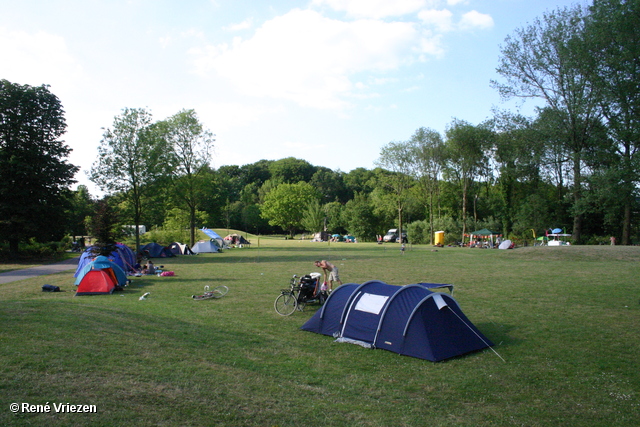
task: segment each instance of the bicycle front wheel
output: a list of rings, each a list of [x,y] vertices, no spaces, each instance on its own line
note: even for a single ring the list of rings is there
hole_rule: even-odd
[[[277,313],[283,316],[287,316],[292,314],[296,309],[298,304],[296,298],[293,294],[287,293],[283,293],[276,298],[274,305],[275,309]]]

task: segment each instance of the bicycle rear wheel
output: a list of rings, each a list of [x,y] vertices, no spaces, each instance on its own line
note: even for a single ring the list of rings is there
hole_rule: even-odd
[[[287,316],[292,314],[296,309],[298,304],[295,295],[288,293],[283,293],[277,297],[274,303],[274,307],[277,313],[283,316]]]

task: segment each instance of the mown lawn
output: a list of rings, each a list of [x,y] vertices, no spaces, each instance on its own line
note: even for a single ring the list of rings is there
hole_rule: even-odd
[[[638,370],[640,311],[639,273],[640,248],[615,246],[523,248],[509,251],[413,246],[402,256],[397,245],[318,243],[261,238],[259,247],[254,237],[252,247],[155,261],[176,273],[174,277],[137,277],[125,291],[108,296],[74,297],[72,272],[0,285],[0,425],[7,426],[303,426],[636,426],[640,424],[640,374]],[[354,345],[334,343],[332,338],[298,330],[318,307],[287,317],[277,316],[272,305],[281,288],[286,287],[291,275],[314,272],[313,260],[326,258],[338,265],[344,283],[361,283],[372,278],[399,285],[423,281],[455,284],[454,296],[469,319],[496,344],[495,348],[505,362],[488,349],[436,364],[380,350],[368,350]],[[10,403],[95,405],[97,413],[11,412]],[[228,285],[230,292],[220,300],[194,301],[190,295],[202,292],[204,286]],[[40,286],[46,283],[60,286],[65,293],[43,293]],[[147,301],[137,299],[145,292],[151,292]]]

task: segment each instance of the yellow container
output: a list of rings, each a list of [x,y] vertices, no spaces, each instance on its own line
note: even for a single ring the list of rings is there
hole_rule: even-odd
[[[434,233],[434,245],[444,245],[444,231],[438,231]]]

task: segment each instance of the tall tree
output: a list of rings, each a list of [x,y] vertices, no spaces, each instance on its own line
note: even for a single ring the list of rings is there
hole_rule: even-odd
[[[110,194],[123,193],[133,210],[132,218],[135,228],[136,249],[140,246],[139,226],[141,222],[146,199],[154,192],[154,186],[166,173],[168,163],[166,157],[167,150],[165,142],[157,127],[152,124],[152,114],[144,109],[133,109],[125,108],[120,116],[114,118],[113,128],[106,129],[98,149],[98,158],[94,163],[90,171],[90,179],[102,190]]]
[[[434,234],[435,201],[439,190],[439,183],[444,162],[444,143],[440,133],[432,129],[422,127],[417,130],[411,138],[410,143],[410,149],[413,153],[409,160],[409,165],[410,171],[417,181],[420,189],[419,198],[428,211],[430,232],[430,242],[431,244]]]
[[[619,177],[614,190],[623,190],[622,198],[623,204],[622,244],[631,244],[631,229],[633,213],[636,207],[637,185],[640,180],[640,60],[640,2],[636,0],[595,0],[590,10],[591,14],[586,30],[584,64],[585,73],[595,86],[599,88],[599,105],[604,116],[609,134],[615,144],[615,151],[619,159],[618,165],[619,171],[613,173]]]
[[[195,242],[196,214],[202,201],[207,182],[206,175],[210,168],[211,153],[215,136],[201,124],[194,110],[183,110],[166,120],[166,138],[171,148],[175,194],[185,205],[190,215],[190,245],[193,246]]]
[[[542,99],[550,109],[556,112],[565,137],[564,143],[572,154],[573,188],[573,237],[576,242],[581,242],[583,212],[580,208],[583,188],[583,156],[591,141],[591,132],[599,121],[597,105],[598,96],[580,64],[585,62],[577,46],[583,42],[586,10],[578,5],[571,8],[562,8],[546,13],[526,28],[517,29],[513,36],[508,36],[501,48],[501,57],[497,72],[506,80],[504,83],[492,82],[504,98],[520,97]]]
[[[488,151],[493,145],[494,135],[488,123],[475,126],[467,122],[456,119],[446,128],[446,149],[447,169],[450,175],[454,176],[459,184],[462,196],[461,204],[462,234],[462,242],[466,233],[468,197],[470,189],[476,179],[488,176],[489,166]]]
[[[0,239],[10,242],[10,253],[14,256],[18,254],[20,242],[32,237],[53,239],[62,237],[64,222],[64,205],[67,198],[63,197],[68,191],[78,167],[67,163],[67,158],[71,150],[60,138],[66,132],[66,124],[63,109],[59,99],[44,85],[37,87],[12,83],[6,80],[0,80]]]
[[[386,174],[382,184],[390,189],[394,199],[395,205],[397,210],[398,220],[399,235],[402,236],[403,228],[403,212],[409,198],[408,190],[413,184],[413,180],[411,176],[412,157],[414,154],[410,144],[406,142],[391,142],[381,148],[380,156],[375,162],[378,166],[392,172],[391,174]]]

